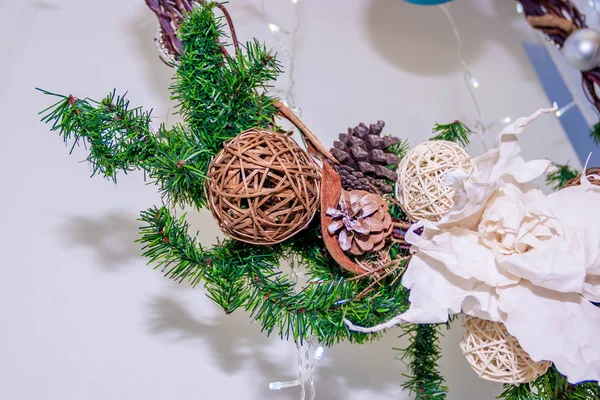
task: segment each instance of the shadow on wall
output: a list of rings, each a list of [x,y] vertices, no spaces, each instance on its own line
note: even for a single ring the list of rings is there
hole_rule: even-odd
[[[274,344],[280,340],[276,334],[269,338],[260,331],[258,324],[252,324],[248,313],[240,310],[228,316],[220,312],[217,317],[202,321],[177,300],[177,291],[165,295],[151,297],[147,317],[147,330],[150,335],[166,337],[176,342],[196,341],[205,349],[209,349],[213,365],[228,374],[233,374],[242,369],[254,371],[255,382],[251,388],[255,398],[285,400],[298,399],[298,388],[281,391],[268,390],[269,381],[295,379],[295,375],[282,373],[282,370],[295,372],[295,351],[289,360],[273,362]],[[391,348],[406,346],[406,341],[397,339],[400,330],[389,331],[381,340],[371,344],[361,345],[342,343],[326,349],[325,356],[316,367],[315,376],[318,399],[346,399],[349,394],[358,391],[375,392],[387,397],[404,399],[409,393],[402,393],[400,385],[404,379],[401,375],[406,372],[405,366],[394,358],[396,354]],[[108,272],[121,272],[131,261],[140,259],[142,251],[140,244],[134,241],[139,238],[138,230],[140,223],[132,215],[116,212],[97,218],[70,216],[65,218],[66,224],[61,227],[60,232],[70,244],[89,248],[94,251],[100,265]],[[198,213],[190,212],[188,220],[192,225],[191,231],[196,232],[195,227],[207,227],[207,219],[212,218],[208,212]],[[212,236],[219,230],[215,229],[202,229],[202,236]],[[189,290],[189,285],[172,285],[180,290]],[[204,291],[199,287],[195,291],[200,295]],[[199,298],[199,301],[211,302],[206,298]],[[288,342],[288,346],[294,347],[293,342]],[[149,269],[147,273],[156,273]]]
[[[99,264],[106,272],[117,272],[132,260],[140,259],[142,253],[141,245],[134,242],[139,238],[138,231],[139,224],[135,215],[126,215],[114,211],[99,218],[92,218],[81,216],[68,216],[63,219],[67,222],[60,229],[61,234],[65,236],[67,243],[76,246],[88,247],[95,252]]]
[[[255,383],[249,388],[255,396],[251,398],[294,399],[298,398],[298,388],[279,391],[268,390],[269,381],[295,379],[295,375],[287,375],[281,371],[296,370],[287,368],[296,364],[295,352],[289,352],[295,355],[289,359],[289,364],[284,366],[279,362],[273,362],[274,342],[280,340],[275,334],[270,338],[261,332],[257,324],[251,326],[248,314],[240,310],[230,315],[222,313],[208,321],[203,321],[194,316],[176,299],[166,296],[157,296],[150,302],[150,312],[151,318],[148,322],[148,332],[154,335],[170,337],[173,341],[200,341],[203,347],[211,350],[210,357],[221,370],[228,374],[234,374],[240,370],[255,370]],[[395,354],[391,347],[403,346],[392,331],[376,344],[364,345],[338,344],[325,350],[324,358],[315,367],[315,382],[318,399],[346,399],[349,393],[363,390],[380,393],[398,398],[409,393],[402,393],[399,386],[403,380],[402,374],[406,372],[405,366],[394,358]],[[288,346],[294,346],[292,342],[288,342]]]
[[[374,47],[390,62],[399,68],[418,75],[431,76],[444,76],[452,74],[463,69],[457,57],[458,45],[449,22],[439,6],[421,6],[408,3],[402,0],[372,0],[365,17],[368,34]],[[492,10],[481,10],[481,4],[476,0],[456,0],[449,4],[449,10],[456,24],[463,43],[462,56],[470,64],[474,64],[483,54],[490,40],[500,44],[521,64],[523,71],[531,71],[531,67],[528,63],[521,46],[522,38],[519,32],[512,29],[511,22],[523,17],[515,12],[515,1],[499,1],[485,2],[491,4]],[[535,75],[530,72],[526,77],[535,81]]]
[[[74,246],[88,247],[94,251],[100,265],[108,272],[118,272],[120,268],[126,265],[131,261],[142,258],[142,244],[135,241],[140,239],[139,229],[143,223],[137,220],[140,215],[117,212],[112,212],[97,218],[92,218],[85,216],[67,216],[63,219],[67,222],[61,226],[60,232],[68,243]],[[197,235],[199,242],[206,247],[213,245],[220,239],[224,238],[223,234],[218,230],[210,213],[206,209],[199,212],[192,209],[186,213],[186,220],[190,225],[190,232],[191,236]],[[185,211],[178,211],[176,215],[182,215]]]

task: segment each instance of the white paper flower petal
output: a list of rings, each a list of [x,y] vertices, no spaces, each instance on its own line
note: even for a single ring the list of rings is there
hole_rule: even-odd
[[[474,229],[479,221],[482,212],[488,199],[498,187],[498,183],[460,182],[457,181],[458,187],[456,187],[454,204],[450,211],[442,217],[442,219],[436,224],[439,228],[443,228],[456,225],[460,225],[464,227]]]
[[[461,169],[455,169],[447,172],[442,181],[442,185],[446,187],[454,187],[452,188],[461,187],[465,180],[473,178],[473,177]]]
[[[508,271],[513,274],[528,280],[534,284],[549,289],[564,292],[583,293],[583,285],[586,275],[585,266],[571,252],[568,244],[560,238],[556,237],[550,240],[543,242],[536,248],[522,254],[514,254],[506,256],[499,255],[497,258],[501,266]]]
[[[524,127],[544,113],[556,112],[556,107],[539,110],[528,117],[519,118],[513,123],[504,128],[500,133],[497,138],[496,148],[490,150],[485,154],[474,159],[476,165],[479,172],[480,182],[492,182],[501,179],[503,175],[511,173],[516,173],[525,162],[520,155],[521,149],[518,143],[518,137],[522,132]]]
[[[495,228],[499,225],[506,231],[510,231],[516,234],[523,222],[526,212],[526,208],[522,200],[523,194],[519,189],[512,185],[501,187],[488,199],[485,210],[482,214],[478,231],[483,232],[486,227]]]
[[[494,295],[493,289],[474,280],[463,279],[447,271],[442,264],[423,253],[417,253],[412,258],[402,280],[403,285],[411,290],[409,299],[411,304],[410,309],[401,316],[403,320],[413,323],[439,323],[446,322],[449,314],[455,314],[461,311],[465,300],[471,297],[470,304],[471,311],[478,316],[485,318],[499,318],[499,313],[496,301],[491,299]]]
[[[522,183],[529,182],[540,176],[544,174],[552,164],[550,160],[534,160],[525,163],[521,165],[515,170],[508,171],[510,175],[511,174],[517,182]]]
[[[584,291],[583,296],[588,300],[596,303],[600,303],[600,276],[588,276],[584,284]]]
[[[600,187],[593,186],[584,180],[584,185],[580,186],[565,188],[548,196],[548,207],[564,231],[564,236],[573,252],[577,254],[584,264],[588,274],[600,276],[600,212],[596,209],[600,203]]]
[[[586,229],[599,229],[600,225],[600,213],[597,208],[600,203],[600,187],[592,185],[588,183],[588,185],[570,187],[562,189],[548,195],[548,205],[556,217],[560,219],[561,223],[567,227],[571,227],[577,230]]]
[[[519,340],[521,345],[534,361],[548,360],[553,362],[558,370],[572,383],[588,380],[600,381],[600,341],[597,336],[600,331],[600,309],[577,294],[564,294],[527,284],[523,284],[499,290],[500,300],[500,307],[507,315],[505,322],[508,331]]]
[[[464,314],[488,320],[500,322],[503,321],[506,317],[505,313],[500,310],[499,303],[499,299],[496,293],[495,289],[483,284],[477,284],[474,288],[464,300],[462,306],[462,311]]]
[[[415,246],[419,251],[442,264],[449,272],[467,280],[473,278],[480,282],[493,286],[502,286],[517,283],[519,278],[499,269],[493,253],[490,249],[478,243],[478,233],[462,228],[454,227],[433,237]]]

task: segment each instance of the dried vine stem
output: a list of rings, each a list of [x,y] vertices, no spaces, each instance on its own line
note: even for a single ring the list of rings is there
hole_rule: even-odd
[[[350,279],[353,280],[358,280],[367,277],[372,278],[372,282],[353,299],[358,301],[371,292],[380,282],[394,273],[396,273],[396,276],[390,285],[394,285],[397,280],[402,276],[407,266],[407,264],[403,262],[409,260],[412,256],[407,256],[393,260],[391,260],[388,251],[379,251],[377,260],[373,261],[359,261],[357,264],[367,272],[365,272]]]
[[[190,0],[145,0],[147,5],[156,15],[159,21],[161,32],[163,36],[165,46],[168,52],[178,59],[183,50],[183,45],[181,41],[177,36],[177,31],[184,18],[184,14],[193,10],[196,1]],[[222,12],[227,22],[230,32],[236,55],[239,51],[239,44],[234,26],[230,14],[224,5],[217,2],[212,3]],[[224,45],[220,47],[225,57],[231,57]]]
[[[551,40],[560,46],[562,46],[567,38],[574,30],[587,27],[584,16],[570,0],[517,0],[522,4],[525,15],[528,21],[533,27],[542,31],[549,36]],[[569,21],[567,22],[561,22],[558,20]]]
[[[335,164],[339,163],[319,140],[315,134],[284,104],[281,101],[277,100],[273,104],[279,111],[279,115],[287,119],[295,126],[299,129],[308,142],[309,151],[314,154],[320,154]]]
[[[577,28],[573,22],[573,21],[563,18],[556,17],[556,16],[547,14],[543,16],[527,16],[526,19],[529,24],[533,27],[537,29],[550,30],[558,29],[569,34],[575,31]]]

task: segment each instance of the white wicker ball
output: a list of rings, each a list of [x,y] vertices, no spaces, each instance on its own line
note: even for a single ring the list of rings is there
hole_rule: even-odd
[[[406,216],[413,221],[424,219],[435,222],[441,219],[444,214],[448,212],[454,203],[454,189],[442,185],[444,178],[449,171],[456,169],[461,169],[468,174],[474,176],[477,171],[473,160],[462,147],[453,142],[437,140],[433,140],[422,143],[410,150],[402,160],[398,168],[398,183],[396,187],[396,195]]]
[[[465,321],[465,331],[460,346],[468,362],[473,369],[481,378],[491,381],[518,385],[530,382],[547,372],[552,363],[547,361],[534,362],[521,346],[516,338],[508,333],[504,324],[473,317],[468,317]]]

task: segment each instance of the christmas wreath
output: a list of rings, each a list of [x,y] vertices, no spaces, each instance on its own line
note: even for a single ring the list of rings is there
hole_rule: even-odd
[[[468,143],[469,129],[458,121],[435,126],[433,139],[411,149],[399,138],[384,134],[384,121],[347,129],[329,151],[284,103],[269,95],[269,85],[283,71],[275,55],[255,39],[241,46],[226,8],[221,3],[146,0],[160,20],[159,42],[163,60],[176,69],[172,93],[185,123],[152,129],[150,112],[130,105],[128,99],[113,92],[99,101],[49,93],[59,101],[41,113],[71,148],[84,144],[94,173],[116,181],[117,174],[140,169],[162,191],[163,205],[141,212],[141,241],[147,262],[171,279],[205,287],[212,301],[229,314],[242,308],[270,334],[301,343],[314,339],[328,347],[340,341],[361,343],[375,339],[386,329],[399,324],[411,341],[403,353],[412,373],[403,385],[419,399],[445,399],[447,390],[437,368],[439,331],[459,314],[467,314],[462,350],[480,377],[505,383],[504,399],[599,399],[600,349],[591,337],[600,323],[600,311],[591,301],[600,301],[600,241],[600,220],[581,214],[600,198],[599,178],[592,169],[578,178],[566,165],[554,170],[547,178],[564,189],[546,197],[530,181],[550,169],[549,161],[525,161],[519,156],[518,136],[530,119],[520,119],[502,131],[496,148],[474,159],[460,146]],[[185,215],[176,216],[176,206],[208,207],[227,239],[211,247],[204,247],[190,231]],[[557,325],[543,324],[549,340],[536,341],[535,317],[525,320],[538,310],[555,324],[577,323],[577,334],[570,335]],[[304,149],[277,122],[285,118],[298,128],[306,144]],[[302,269],[306,282],[297,290],[297,273],[284,274],[279,266],[286,261]],[[529,314],[515,306],[520,301],[532,304]],[[573,211],[558,217],[564,206]],[[548,272],[538,266],[548,262]]]

